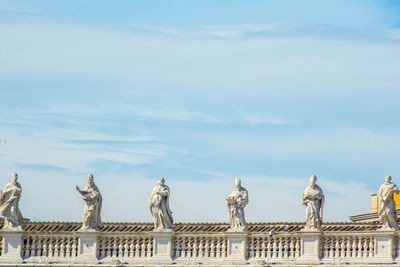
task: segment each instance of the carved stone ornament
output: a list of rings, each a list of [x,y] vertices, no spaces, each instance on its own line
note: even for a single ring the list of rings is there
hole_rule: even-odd
[[[92,174],[88,174],[87,179],[89,184],[82,189],[81,189],[76,185],[76,189],[81,197],[85,201],[85,206],[83,219],[83,223],[80,231],[97,231],[101,225],[101,215],[102,201],[102,197],[99,190],[95,184],[94,179]]]

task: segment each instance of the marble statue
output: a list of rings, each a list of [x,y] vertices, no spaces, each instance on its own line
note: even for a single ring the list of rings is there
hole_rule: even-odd
[[[88,174],[87,179],[89,184],[81,190],[77,185],[76,189],[84,201],[85,203],[84,215],[83,220],[83,224],[80,230],[85,231],[97,231],[101,224],[101,217],[102,197],[99,190],[95,184],[94,179],[92,174]]]
[[[316,184],[317,178],[314,174],[310,177],[310,185],[306,188],[304,193],[302,197],[302,204],[306,206],[306,222],[305,229],[316,230],[320,230],[322,225],[323,214],[324,196],[322,189]]]
[[[399,228],[397,222],[396,208],[396,204],[394,200],[394,194],[398,194],[400,193],[398,188],[395,184],[391,182],[391,176],[387,175],[385,178],[385,183],[381,185],[377,195],[378,197],[378,213],[379,219],[382,224],[382,229],[391,229],[398,230]]]
[[[22,190],[21,186],[17,181],[18,177],[17,173],[13,173],[11,179],[5,187],[1,192],[0,201],[0,211],[4,218],[4,225],[3,229],[14,230],[22,230],[21,226],[23,218],[21,213],[19,209],[19,202],[21,195]]]
[[[164,230],[173,229],[173,222],[172,213],[169,207],[169,200],[170,192],[169,187],[165,185],[165,178],[158,178],[158,185],[154,187],[149,200],[150,208],[151,213],[154,218],[154,224],[155,230]]]
[[[235,178],[235,188],[230,195],[226,198],[229,215],[230,227],[231,230],[235,230],[240,231],[247,230],[247,224],[245,219],[244,210],[245,206],[247,205],[249,200],[248,197],[248,193],[246,189],[241,186],[241,181],[239,178]]]

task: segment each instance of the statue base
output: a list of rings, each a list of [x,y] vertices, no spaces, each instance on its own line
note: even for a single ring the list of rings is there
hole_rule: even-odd
[[[297,261],[301,263],[310,264],[319,264],[321,261],[320,248],[321,230],[319,229],[303,229],[300,231],[301,247],[301,255],[299,259]]]
[[[227,233],[228,244],[227,259],[223,261],[226,262],[230,264],[246,264],[247,255],[245,254],[247,243],[247,237],[248,233],[244,231],[239,231],[239,229],[229,229],[228,228]]]
[[[374,234],[374,257],[371,262],[382,263],[393,263],[394,261],[394,242],[395,238],[397,235],[397,231],[393,229],[378,229]]]
[[[12,228],[8,227],[8,228],[0,231],[0,235],[2,236],[2,243],[3,249],[2,254],[0,257],[0,262],[5,263],[9,262],[16,263],[22,263],[23,259],[22,258],[22,244],[23,242],[22,237],[23,233],[22,228],[18,227],[19,228]]]
[[[150,261],[154,264],[171,264],[173,263],[172,258],[172,237],[174,233],[172,229],[154,229],[151,234],[153,238],[153,245],[154,243],[153,252],[153,256]]]
[[[99,234],[97,231],[92,231],[82,230],[84,231],[79,230],[78,232],[79,246],[79,261],[85,263],[96,263],[98,262],[97,253],[97,244],[98,246],[97,238]]]

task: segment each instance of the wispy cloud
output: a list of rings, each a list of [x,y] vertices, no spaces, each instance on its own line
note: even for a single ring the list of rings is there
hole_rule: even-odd
[[[362,29],[292,23],[243,24],[226,26],[188,27],[144,26],[130,23],[80,22],[54,18],[12,14],[1,18],[0,69],[0,137],[8,140],[0,149],[0,168],[9,174],[15,170],[21,173],[24,195],[22,206],[28,216],[61,220],[80,218],[82,204],[73,188],[74,184],[82,183],[87,172],[94,172],[105,199],[105,220],[150,220],[147,210],[147,199],[156,178],[166,175],[174,193],[171,200],[177,221],[198,220],[224,221],[226,217],[225,197],[231,190],[233,177],[240,175],[252,195],[247,214],[250,221],[281,220],[302,220],[304,210],[299,201],[307,176],[316,171],[328,197],[326,220],[344,220],[350,215],[368,210],[369,194],[375,192],[386,173],[400,177],[398,165],[399,111],[400,58],[396,29]],[[133,204],[128,211],[114,208],[122,201]],[[36,198],[38,183],[43,185],[43,194]],[[357,192],[348,191],[347,187],[358,188]],[[68,206],[60,214],[59,205]],[[44,202],[47,209],[37,210]],[[54,203],[46,203],[52,198],[58,198]],[[194,208],[187,209],[187,202]]]

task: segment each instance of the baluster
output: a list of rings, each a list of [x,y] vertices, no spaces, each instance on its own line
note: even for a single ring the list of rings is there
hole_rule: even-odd
[[[123,252],[123,257],[129,257],[129,239],[127,236],[125,239],[124,237]]]
[[[196,257],[196,258],[200,256],[201,253],[200,248],[200,237],[195,236],[194,241],[194,257]]]
[[[265,243],[266,241],[266,252],[265,256],[266,258],[270,258],[271,256],[271,241],[269,237],[266,237],[264,240]]]
[[[125,248],[127,252],[126,255],[128,257],[132,257],[133,255],[133,238],[127,238],[127,240]]]
[[[62,257],[66,257],[67,256],[66,247],[66,243],[65,245],[66,239],[66,237],[62,237],[61,244],[61,251]]]
[[[194,250],[195,250],[194,245],[194,239],[191,237],[189,237],[188,240],[188,251],[189,249],[188,257],[192,257],[196,256],[193,254],[195,253]]]
[[[66,256],[71,257],[72,255],[72,242],[71,238],[67,238],[67,251],[68,255]]]
[[[107,255],[108,257],[112,257],[113,255],[113,245],[112,241],[113,242],[111,237],[108,237],[107,240]]]
[[[248,257],[251,258],[255,255],[253,255],[254,249],[254,238],[249,238],[248,249]]]
[[[118,257],[123,257],[123,249],[122,251],[123,245],[123,237],[121,236],[122,237],[117,237],[118,246],[117,251],[118,249],[117,254]]]
[[[114,236],[113,235],[112,241],[113,239],[112,246],[113,250],[112,248],[113,253],[112,257],[118,257],[118,238]]]
[[[148,240],[147,238],[143,238],[143,240],[140,247],[140,257],[146,257],[146,248]]]
[[[356,257],[358,256],[357,253],[357,239],[356,237],[352,237],[352,257]]]
[[[277,239],[279,243],[278,244],[278,253],[277,257],[280,258],[282,255],[282,239],[280,237],[278,238]]]
[[[186,257],[188,252],[186,251],[188,250],[187,247],[187,237],[183,236],[181,241],[181,245],[182,253],[181,252],[182,257]]]
[[[51,236],[49,237],[48,252],[48,257],[54,257],[54,248],[53,243],[54,239],[53,236]]]
[[[205,257],[204,256],[204,239],[203,237],[199,237],[199,255],[197,255],[201,258]]]
[[[104,240],[104,251],[105,257],[110,257],[111,255],[111,242],[109,237],[105,237]]]
[[[30,257],[34,255],[34,253],[35,241],[33,237],[29,237],[29,255]]]
[[[369,240],[370,241],[369,244],[369,254],[368,256],[370,257],[374,257],[375,254],[374,251],[375,253],[374,248],[374,242],[373,244],[374,240],[374,238],[372,235]]]
[[[221,257],[221,243],[220,238],[217,238],[217,246],[216,244],[217,257]]]
[[[174,258],[178,258],[181,256],[181,252],[182,246],[181,248],[182,239],[181,237],[177,237],[175,240],[175,247],[174,254]]]
[[[181,250],[180,246],[181,238],[179,237],[177,237],[173,240],[175,240],[174,242],[175,244],[173,252],[173,257],[175,258],[179,258],[180,256],[180,248]]]
[[[79,240],[76,236],[74,239],[74,257],[77,257],[78,256],[79,246]],[[96,252],[96,258],[98,255],[98,249]]]
[[[325,238],[324,239],[324,243],[323,241],[324,248],[323,250],[326,258],[329,258],[330,256],[330,244],[329,244],[330,239],[331,238],[327,237]]]
[[[333,245],[332,243],[333,249],[333,257],[337,257],[335,258],[339,257],[339,238],[336,237],[333,241]]]
[[[99,255],[100,259],[102,259],[106,257],[106,249],[107,245],[106,243],[106,239],[105,237],[101,237],[100,239],[99,237]]]
[[[329,257],[334,257],[335,254],[334,247],[335,238],[331,236],[331,237],[326,238],[328,239],[327,242],[328,242],[327,244],[329,252]]]
[[[261,246],[261,253],[260,257],[263,258],[265,258],[266,257],[266,253],[265,249],[266,249],[265,243],[265,239],[264,238],[260,238]]]
[[[272,238],[273,242],[273,251],[272,256],[275,258],[279,257],[278,256],[278,245],[279,239],[276,237],[274,237]]]
[[[38,250],[37,254],[39,255],[36,255],[42,257],[43,255],[43,246],[45,242],[44,243],[44,238],[41,236],[39,236],[38,239],[39,240],[38,245]]]
[[[289,241],[289,247],[287,257],[289,258],[293,258],[294,256],[294,239],[293,237],[289,237],[288,243]]]
[[[55,257],[59,257],[59,237],[55,236],[57,237],[54,237],[54,241],[53,250],[54,250],[53,255]]]
[[[346,241],[347,241],[347,257],[352,257],[353,253],[352,248],[352,237],[348,237]]]
[[[42,248],[41,246],[42,250],[42,257],[46,257],[48,256],[47,253],[48,252],[47,247],[47,237],[43,237],[42,242]]]
[[[284,237],[282,239],[281,237],[282,247],[282,253],[281,257],[284,258],[285,258],[287,253],[288,247],[287,239],[288,238]]]
[[[27,256],[28,249],[27,251],[29,244],[29,238],[25,236],[24,238],[23,236],[23,242],[22,253],[22,257],[24,258],[28,257]],[[0,256],[1,254],[1,249],[0,251]]]
[[[227,245],[228,243],[227,238],[223,238],[223,257],[227,257],[227,251],[228,247]]]
[[[205,247],[205,257],[209,258],[210,256],[211,258],[210,244],[210,240],[212,240],[208,237],[206,237],[205,240],[206,244],[205,242],[206,249]]]
[[[139,245],[139,251],[138,256],[141,258],[146,257],[146,250],[147,242],[150,240],[146,237],[142,237],[144,238],[140,238]]]
[[[369,249],[368,250],[369,240],[367,236],[364,238],[364,242],[363,249],[364,247],[363,252],[363,257],[368,257]]]
[[[258,242],[259,242],[258,238],[254,238],[253,241],[253,256],[255,257],[259,257],[258,252],[259,252],[258,247]]]
[[[135,246],[135,252],[134,256],[137,258],[139,257],[140,249],[140,244],[139,246],[140,240],[140,238],[135,238],[135,243],[136,241]]]
[[[345,237],[341,237],[340,240],[340,254],[341,254],[340,256],[341,258],[345,258],[346,256],[346,250]]]
[[[214,258],[215,257],[214,252],[215,249],[214,238],[212,237],[209,238],[209,244],[210,250],[209,254],[210,252],[210,258]]]
[[[146,257],[150,257],[151,255],[151,248],[152,242],[150,241],[153,241],[149,238],[147,238],[146,247]]]

